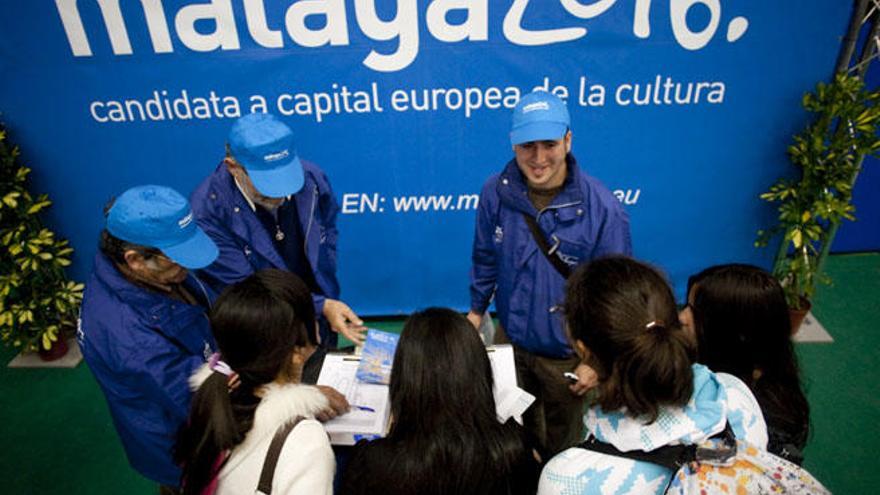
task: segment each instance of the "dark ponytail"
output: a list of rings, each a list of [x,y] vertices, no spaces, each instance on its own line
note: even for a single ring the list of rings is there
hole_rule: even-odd
[[[680,406],[687,403],[693,392],[693,375],[691,367],[695,359],[694,345],[679,323],[674,297],[666,280],[652,267],[629,258],[613,257],[597,260],[580,267],[569,279],[566,300],[566,319],[572,339],[582,342],[587,349],[586,363],[595,369],[599,377],[595,403],[608,412],[626,407],[629,416],[644,417],[650,422],[655,421],[662,405]]]
[[[271,269],[261,271],[226,289],[215,302],[210,316],[212,329],[223,359],[239,375],[240,385],[229,391],[226,375],[213,370],[198,388],[193,397],[188,421],[180,431],[175,451],[175,461],[183,467],[182,486],[184,495],[198,495],[210,482],[217,469],[215,465],[222,454],[242,442],[253,424],[254,413],[261,400],[254,392],[260,387],[271,382],[283,374],[290,374],[291,356],[295,348],[316,343],[314,312],[309,288],[297,276],[285,271]]]
[[[241,394],[236,391],[230,392],[227,385],[228,377],[220,372],[212,372],[195,392],[193,397],[188,424],[181,429],[176,448],[176,461],[182,465],[182,494],[187,495],[198,495],[210,482],[213,475],[220,466],[216,465],[222,453],[240,443],[252,424],[253,413],[259,400],[251,394]],[[233,407],[233,393],[240,396]]]

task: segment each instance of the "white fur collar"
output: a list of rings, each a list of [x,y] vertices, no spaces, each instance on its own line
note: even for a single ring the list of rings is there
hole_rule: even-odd
[[[267,436],[272,436],[281,425],[298,416],[306,418],[313,418],[315,414],[330,407],[328,400],[315,386],[300,384],[278,384],[273,382],[263,387],[263,397],[255,412],[253,425],[246,438],[236,449],[248,450]],[[196,390],[212,373],[207,364],[200,367],[190,378],[190,387]]]

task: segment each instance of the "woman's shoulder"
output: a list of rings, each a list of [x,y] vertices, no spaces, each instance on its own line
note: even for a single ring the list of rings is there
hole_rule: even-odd
[[[763,449],[767,449],[768,439],[767,426],[760,405],[752,392],[744,382],[735,376],[727,373],[715,373],[716,378],[724,388],[726,396],[727,419],[737,437]]]

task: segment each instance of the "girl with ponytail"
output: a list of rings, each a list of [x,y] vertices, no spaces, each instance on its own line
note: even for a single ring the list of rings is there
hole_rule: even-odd
[[[704,366],[696,364],[696,349],[692,338],[680,324],[674,296],[664,277],[650,266],[624,256],[596,260],[577,269],[568,280],[565,307],[565,318],[573,346],[583,362],[596,370],[599,382],[583,419],[588,436],[612,445],[619,451],[650,451],[666,445],[695,444],[723,431],[729,422],[736,436],[760,447],[767,444],[766,428],[757,403],[745,385],[733,376],[714,373]],[[575,447],[564,451],[550,460],[541,474],[539,495],[570,493],[592,494],[663,493],[673,474],[671,470],[649,463]]]
[[[303,365],[316,346],[314,309],[309,289],[297,276],[285,271],[271,269],[261,271],[226,289],[216,301],[210,316],[211,324],[223,361],[214,358],[191,378],[190,383],[195,390],[188,423],[181,429],[175,454],[177,462],[183,466],[182,491],[186,495],[255,493],[271,441],[278,430],[292,423],[296,423],[283,444],[272,483],[272,494],[331,494],[335,465],[334,457],[324,428],[314,417],[329,410],[328,399],[316,387],[299,384]],[[229,381],[233,371],[238,379]]]

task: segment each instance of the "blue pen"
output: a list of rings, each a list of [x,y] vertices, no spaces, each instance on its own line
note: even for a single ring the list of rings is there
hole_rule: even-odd
[[[351,405],[352,408],[363,411],[370,412],[375,412],[375,409],[366,406],[356,405]]]

